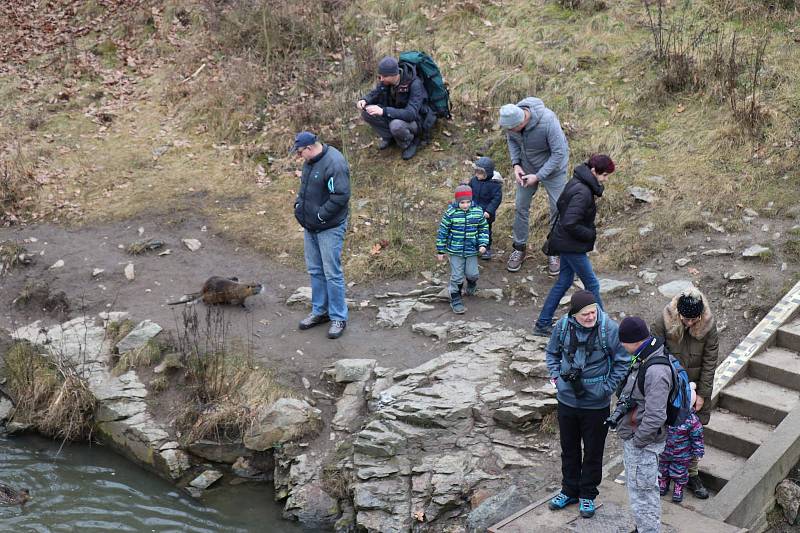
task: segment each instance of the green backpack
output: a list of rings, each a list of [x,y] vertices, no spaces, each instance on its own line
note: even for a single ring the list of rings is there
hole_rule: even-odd
[[[399,63],[409,65],[414,68],[417,76],[422,80],[428,96],[428,102],[429,106],[436,116],[440,118],[451,118],[449,95],[449,90],[446,85],[438,67],[432,58],[423,52],[419,51],[407,51],[401,53],[399,57]]]

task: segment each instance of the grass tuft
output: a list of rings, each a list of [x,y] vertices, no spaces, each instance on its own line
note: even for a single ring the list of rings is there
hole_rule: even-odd
[[[154,365],[159,359],[161,355],[161,350],[159,344],[153,339],[149,339],[143,346],[125,353],[120,356],[118,361],[112,370],[112,375],[119,376],[130,370],[143,367],[148,367]]]

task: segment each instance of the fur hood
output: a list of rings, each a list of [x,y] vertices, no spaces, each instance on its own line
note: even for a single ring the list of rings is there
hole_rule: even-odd
[[[696,287],[689,287],[674,297],[668,305],[663,309],[663,316],[666,334],[667,338],[676,342],[680,342],[686,329],[681,322],[677,307],[678,300],[683,294],[695,298],[701,298],[703,302],[703,311],[701,315],[700,320],[688,329],[689,335],[694,338],[700,340],[704,338],[710,331],[714,323],[714,318],[707,299]]]

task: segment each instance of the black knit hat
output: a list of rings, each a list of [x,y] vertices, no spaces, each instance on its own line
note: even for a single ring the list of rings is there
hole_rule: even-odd
[[[622,320],[619,326],[619,338],[620,342],[631,343],[641,342],[648,338],[650,334],[648,327],[644,320],[639,317],[627,317]]]
[[[678,313],[684,318],[691,319],[701,316],[704,309],[703,299],[684,294],[683,293],[678,299],[677,304]]]
[[[571,316],[576,314],[589,305],[596,304],[596,300],[594,295],[592,292],[585,290],[579,290],[572,295],[570,302],[569,315]]]

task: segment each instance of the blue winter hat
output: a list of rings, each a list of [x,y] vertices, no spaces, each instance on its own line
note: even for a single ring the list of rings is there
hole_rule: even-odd
[[[493,161],[490,157],[482,156],[474,163],[473,168],[478,169],[478,168],[482,169],[488,179],[490,179],[493,177],[495,170],[495,166]]]
[[[295,152],[300,149],[313,145],[317,142],[317,136],[309,131],[300,131],[295,137],[295,141],[291,152]]]
[[[384,56],[378,64],[378,74],[384,76],[394,76],[399,74],[399,64],[397,60],[393,57],[389,56]]]

